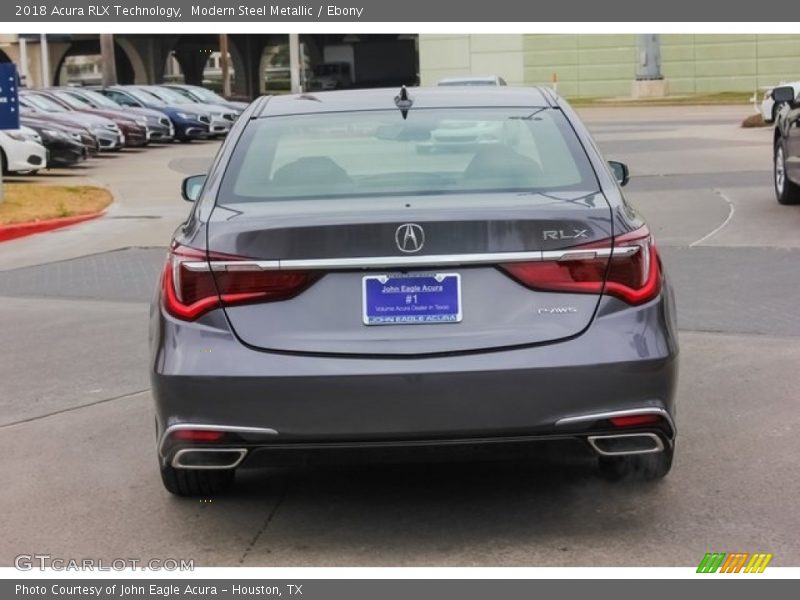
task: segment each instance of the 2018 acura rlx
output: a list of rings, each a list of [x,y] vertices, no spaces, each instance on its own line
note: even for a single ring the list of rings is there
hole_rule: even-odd
[[[678,351],[672,293],[650,231],[620,192],[629,177],[625,164],[605,162],[571,106],[548,89],[438,87],[433,89],[363,90],[258,98],[237,120],[207,173],[184,180],[183,197],[194,202],[189,218],[175,233],[151,313],[152,387],[155,400],[158,460],[165,488],[179,495],[213,494],[231,486],[236,469],[277,464],[298,459],[342,460],[369,455],[390,461],[396,452],[530,448],[538,442],[571,443],[597,456],[601,472],[613,477],[661,478],[670,470],[675,446],[674,403]],[[431,135],[449,131],[459,138],[431,147]]]

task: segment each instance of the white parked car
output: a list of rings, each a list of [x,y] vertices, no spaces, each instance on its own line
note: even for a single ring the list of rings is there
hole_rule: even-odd
[[[769,87],[764,93],[760,107],[760,112],[765,122],[770,123],[774,122],[777,115],[780,110],[781,106],[776,105],[772,97],[772,91],[775,87]],[[778,84],[781,86],[790,86],[794,88],[796,98],[800,91],[800,81],[795,81]]]
[[[35,130],[25,127],[14,130],[0,130],[0,161],[3,173],[28,172],[35,172],[47,166],[47,150],[41,143],[41,138]]]
[[[519,137],[516,124],[507,121],[491,120],[481,121],[443,120],[438,128],[431,131],[429,142],[417,144],[417,152],[424,153],[437,150],[476,150],[479,146],[505,144],[511,146],[517,145]]]
[[[447,78],[438,81],[437,86],[506,86],[507,84],[503,78],[495,75],[489,75],[487,76],[470,76]]]

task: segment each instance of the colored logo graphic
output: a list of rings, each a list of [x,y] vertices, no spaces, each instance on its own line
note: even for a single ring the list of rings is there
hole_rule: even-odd
[[[763,553],[706,553],[699,565],[696,572],[701,573],[763,573],[773,557],[773,554]]]

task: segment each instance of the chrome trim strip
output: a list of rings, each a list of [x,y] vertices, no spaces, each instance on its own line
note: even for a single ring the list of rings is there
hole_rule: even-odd
[[[199,261],[184,261],[180,262],[180,266],[187,269],[187,270],[196,272],[209,270],[209,265],[207,262]]]
[[[642,408],[593,413],[562,418],[556,421],[555,426],[565,426],[582,423],[609,419],[615,417],[630,416],[650,414],[656,414],[662,417],[669,424],[673,439],[677,432],[674,422],[669,412],[662,408],[654,407]]]
[[[554,260],[564,261],[565,260],[584,260],[594,258],[614,256],[615,257],[624,257],[631,256],[640,251],[640,246],[623,246],[612,248],[580,249],[549,251],[543,251],[541,260],[547,261]]]
[[[190,430],[219,431],[233,433],[264,435],[276,436],[279,435],[277,430],[269,428],[234,426],[229,426],[205,424],[180,423],[170,426],[164,431],[158,444],[158,452],[160,457],[164,458],[163,449],[167,439],[174,431],[192,429]]]
[[[516,262],[527,262],[581,260],[608,256],[623,257],[630,256],[641,250],[639,246],[624,246],[615,248],[577,249],[549,251],[537,251],[410,256],[357,257],[349,258],[309,259],[254,260],[234,261],[210,261],[210,268],[214,271],[224,271],[234,268],[246,270],[337,270],[431,266],[474,265]],[[181,263],[186,269],[198,271],[208,270],[209,265],[202,261],[187,261]]]
[[[211,448],[188,448],[180,450],[176,453],[171,462],[171,466],[178,469],[195,470],[224,470],[236,468],[244,459],[247,453],[247,449],[237,448],[238,449],[226,448],[215,449]],[[235,461],[228,465],[193,465],[189,466],[181,464],[180,458],[186,454],[191,453],[239,453]]]
[[[292,260],[280,260],[280,269],[319,269],[323,270],[336,269],[375,268],[413,266],[444,266],[466,264],[488,264],[502,262],[541,261],[541,251],[526,252],[473,254],[434,255],[426,256],[397,256],[324,259]]]
[[[659,436],[653,433],[634,433],[630,434],[608,435],[590,436],[586,439],[596,453],[602,456],[621,456],[647,454],[662,452],[665,446]],[[601,440],[627,438],[632,438],[637,437],[648,438],[655,442],[655,446],[649,449],[628,451],[613,451],[611,452],[602,450],[597,446],[596,441]]]

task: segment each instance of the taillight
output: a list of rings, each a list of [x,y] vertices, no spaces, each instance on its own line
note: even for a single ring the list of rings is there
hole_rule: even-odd
[[[295,296],[307,288],[317,277],[316,273],[309,271],[265,270],[258,266],[256,261],[241,257],[205,252],[184,246],[174,244],[170,251],[162,277],[162,296],[164,307],[171,315],[184,320],[194,320],[203,314],[220,306],[228,306],[247,303],[284,300]]]
[[[162,299],[164,307],[171,315],[184,320],[193,320],[202,314],[219,306],[220,300],[210,269],[206,253],[202,251],[187,247],[173,244],[167,259],[162,277]]]
[[[625,248],[638,247],[639,251],[633,253],[629,256],[615,254],[611,257],[605,283],[605,292],[618,298],[630,304],[641,304],[652,299],[661,291],[661,279],[660,262],[652,235],[645,226],[638,230],[616,237],[614,243],[614,248]]]
[[[574,247],[558,259],[504,264],[500,267],[519,282],[529,288],[544,291],[599,294],[604,293],[614,296],[632,305],[641,304],[654,298],[660,290],[661,284],[660,265],[653,239],[646,226],[635,231],[607,240]]]

